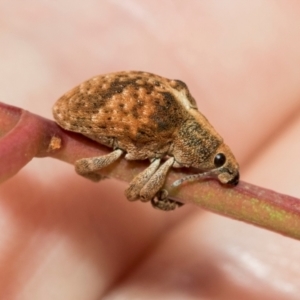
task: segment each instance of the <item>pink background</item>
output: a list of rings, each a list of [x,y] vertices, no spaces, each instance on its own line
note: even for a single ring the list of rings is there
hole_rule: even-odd
[[[77,0],[47,1],[0,1],[0,100],[52,119],[51,108],[57,98],[74,86],[92,76],[120,70],[142,70],[185,81],[198,103],[200,109],[229,144],[240,163],[242,180],[295,196],[300,196],[300,1],[266,0],[242,1],[179,1],[113,0],[109,1]],[[128,203],[123,194],[126,185],[111,179],[95,185],[76,175],[72,166],[50,159],[35,159],[18,174],[0,187],[0,299],[9,299],[247,299],[300,299],[300,242],[240,222],[231,220],[187,205],[178,211],[166,214],[152,209],[149,204]]]

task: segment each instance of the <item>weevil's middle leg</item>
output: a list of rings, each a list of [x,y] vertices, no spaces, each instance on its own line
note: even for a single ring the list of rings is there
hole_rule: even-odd
[[[142,201],[147,201],[151,200],[152,206],[158,209],[165,211],[175,210],[174,209],[183,205],[182,203],[169,199],[167,190],[162,189],[169,169],[174,165],[175,159],[172,157],[167,160],[154,174],[150,179],[143,187],[140,192],[140,197]]]
[[[143,187],[149,180],[159,167],[161,161],[162,160],[158,158],[153,160],[152,161],[150,165],[150,166],[136,176],[130,183],[128,188],[126,189],[125,194],[128,200],[131,201],[138,200],[140,197],[140,192]]]
[[[172,156],[158,169],[143,187],[140,191],[140,197],[142,201],[149,201],[154,198],[159,191],[160,191],[164,184],[167,174],[169,170],[172,166],[175,160]]]
[[[120,149],[117,149],[110,153],[109,154],[97,157],[85,158],[76,161],[75,164],[75,169],[78,174],[89,179],[94,181],[98,181],[106,177],[103,176],[103,175],[95,173],[97,171],[111,164],[117,160],[122,155],[124,151]]]

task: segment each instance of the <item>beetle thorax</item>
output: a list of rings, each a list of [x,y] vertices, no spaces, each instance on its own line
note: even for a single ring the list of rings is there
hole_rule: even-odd
[[[173,145],[172,154],[177,162],[181,165],[188,167],[190,166],[204,170],[210,167],[212,157],[215,154],[216,150],[220,145],[223,142],[219,135],[213,135],[210,127],[208,128],[193,118],[191,118],[184,123],[178,131],[175,139]]]

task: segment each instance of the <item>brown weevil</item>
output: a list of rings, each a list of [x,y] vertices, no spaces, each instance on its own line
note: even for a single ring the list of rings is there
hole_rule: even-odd
[[[190,93],[185,83],[179,80],[171,80],[147,72],[129,71],[97,76],[84,82],[61,97],[54,105],[53,114],[57,123],[64,129],[80,133],[97,142],[113,149],[112,153],[98,157],[83,158],[75,162],[76,173],[96,181],[101,179],[101,175],[96,172],[114,162],[124,154],[126,160],[150,160],[150,166],[134,178],[129,185],[125,193],[128,200],[150,201],[154,207],[164,210],[172,210],[181,204],[168,198],[168,192],[162,189],[168,172],[171,167],[192,167],[200,170],[199,174],[191,175],[176,181],[173,185],[177,186],[185,181],[200,178],[217,178],[222,184],[236,185],[239,180],[239,166],[230,149],[204,116],[198,111],[196,102]]]

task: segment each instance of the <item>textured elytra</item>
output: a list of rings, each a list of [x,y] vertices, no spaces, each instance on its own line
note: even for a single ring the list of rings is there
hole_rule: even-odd
[[[182,109],[175,97],[170,91],[173,87],[179,91],[183,90],[185,87],[175,81],[170,81],[161,77],[140,72],[122,72],[103,76],[95,77],[83,83],[62,97],[56,104],[54,108],[54,114],[55,118],[60,125],[66,129],[81,133],[97,141],[103,143],[99,137],[112,137],[123,140],[119,143],[131,144],[130,149],[135,148],[141,159],[146,158],[144,152],[141,148],[147,147],[146,153],[151,149],[154,152],[159,152],[159,148],[164,148],[172,142],[174,129],[180,126],[183,121],[187,118],[188,112]],[[190,95],[191,105],[195,106],[195,102]]]
[[[222,184],[238,180],[238,165],[230,150],[223,142],[221,137],[198,110],[196,102],[190,93],[185,83],[178,80],[171,80],[150,73],[132,71],[130,72],[120,72],[94,77],[84,82],[67,93],[58,100],[53,109],[54,118],[59,125],[68,130],[80,133],[100,143],[110,147],[114,150],[110,155],[96,158],[88,158],[80,160],[76,165],[76,171],[85,177],[95,178],[95,172],[113,162],[125,152],[125,158],[131,160],[150,159],[156,167],[151,166],[133,180],[126,192],[126,196],[130,200],[140,199],[144,201],[152,200],[162,188],[165,177],[170,167],[193,167],[198,168],[202,171],[210,171],[211,177],[218,177]],[[216,168],[214,164],[214,157],[219,153],[224,153],[226,160],[224,166]],[[159,165],[164,161],[154,162],[168,156],[170,162]],[[159,203],[158,207],[163,209],[163,199],[159,199]],[[168,210],[171,203],[164,195]]]

